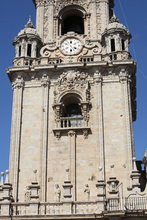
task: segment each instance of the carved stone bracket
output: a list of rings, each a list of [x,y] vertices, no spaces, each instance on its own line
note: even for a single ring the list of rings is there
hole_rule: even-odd
[[[45,87],[49,86],[50,81],[48,76],[45,74],[42,76],[41,82],[41,86]]]

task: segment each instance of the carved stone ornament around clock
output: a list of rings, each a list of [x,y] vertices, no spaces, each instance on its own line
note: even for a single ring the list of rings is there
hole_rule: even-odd
[[[54,45],[45,45],[45,46],[41,48],[40,53],[42,57],[50,57],[51,56],[51,52],[57,49],[58,48]]]

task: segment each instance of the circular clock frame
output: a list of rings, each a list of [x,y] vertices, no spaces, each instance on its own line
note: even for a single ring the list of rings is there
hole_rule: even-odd
[[[62,53],[63,54],[67,56],[73,56],[79,54],[82,50],[83,46],[81,41],[77,38],[73,37],[69,37],[65,39],[61,42],[60,49]]]

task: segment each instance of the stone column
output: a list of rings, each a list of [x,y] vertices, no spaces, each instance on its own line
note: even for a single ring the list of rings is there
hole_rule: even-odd
[[[98,120],[98,128],[97,146],[97,150],[99,157],[98,159],[97,157],[98,169],[98,181],[96,185],[96,186],[98,189],[98,200],[100,201],[104,201],[106,195],[105,188],[105,164],[104,139],[103,116],[103,106],[102,89],[102,77],[99,71],[97,71],[94,76],[95,86],[97,96],[97,100],[96,107],[97,111],[96,112]]]
[[[122,69],[120,73],[120,80],[122,89],[123,103],[124,112],[125,134],[124,132],[125,138],[125,143],[124,143],[126,146],[128,158],[129,158],[128,165],[129,172],[131,172],[133,170],[133,166],[134,148],[133,132],[132,123],[132,116],[131,105],[130,88],[130,81],[129,76],[125,69]],[[130,178],[130,186],[128,187],[132,187],[132,183]]]
[[[97,21],[98,23],[97,17],[97,13],[96,0],[94,3],[94,0],[91,4],[92,10],[91,17],[89,14],[88,17],[88,36],[92,38],[97,39],[97,35],[98,37],[97,32],[98,34],[97,25]]]
[[[36,6],[37,10],[36,11],[36,26],[37,32],[42,39],[43,39],[44,31],[44,2],[39,1]]]
[[[104,31],[107,26],[109,22],[109,0],[101,0],[99,4],[100,5],[100,9],[101,13],[100,12],[101,16],[101,31]]]
[[[69,146],[70,152],[69,152],[70,168],[70,179],[73,184],[73,201],[76,201],[76,133],[74,131],[70,131],[68,132],[69,140]]]
[[[20,75],[18,75],[18,76],[14,83],[13,84],[13,107],[12,120],[11,137],[11,141],[10,156],[11,154],[10,161],[10,181],[13,185],[13,196],[15,201],[19,200],[18,199],[18,190],[19,172],[19,159],[20,155],[21,137],[21,132],[22,114],[23,95],[23,93],[24,81]]]
[[[37,49],[37,42],[35,41],[33,41],[32,46],[32,50],[31,55],[32,53],[32,58],[36,58],[37,54],[36,55]]]
[[[48,126],[49,108],[49,79],[47,75],[45,74],[44,74],[41,81],[42,89],[42,101],[43,99],[42,106],[42,125],[41,134],[42,138],[41,149],[41,158],[40,165],[41,163],[41,168],[40,172],[41,176],[40,184],[41,188],[41,201],[46,201],[47,193],[47,161],[48,143]]]
[[[54,31],[55,25],[56,27],[55,23],[56,21],[57,23],[57,19],[55,22],[54,18],[54,7],[52,2],[50,2],[48,6],[48,34],[47,41],[51,41],[55,40],[55,35],[54,35],[56,31],[55,29]]]

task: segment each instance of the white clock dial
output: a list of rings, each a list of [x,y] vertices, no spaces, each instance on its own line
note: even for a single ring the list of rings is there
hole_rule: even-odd
[[[67,39],[63,41],[60,48],[63,53],[67,55],[74,55],[78,54],[81,50],[82,49],[82,45],[80,41],[81,40],[79,40],[75,38],[67,38]]]

